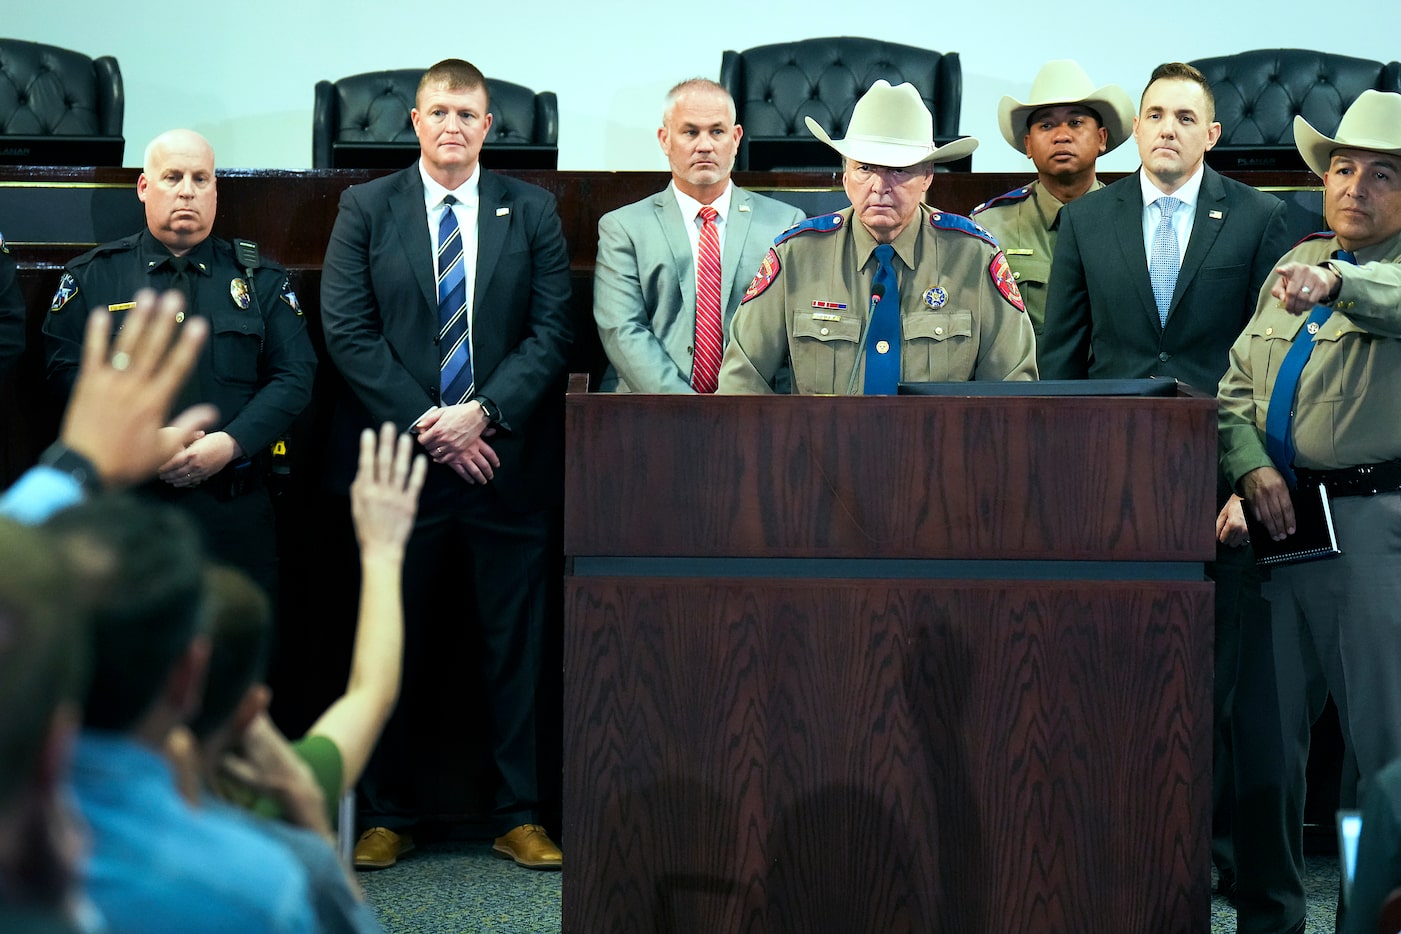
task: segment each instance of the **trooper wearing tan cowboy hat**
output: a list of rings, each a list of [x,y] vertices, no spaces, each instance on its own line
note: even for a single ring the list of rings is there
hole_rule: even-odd
[[[1047,288],[1060,208],[1090,191],[1104,187],[1095,174],[1096,160],[1131,137],[1135,108],[1129,95],[1118,85],[1096,86],[1078,63],[1067,59],[1047,62],[1037,74],[1026,103],[1004,95],[998,107],[999,127],[1009,145],[1031,158],[1039,176],[1035,181],[977,206],[972,212],[978,223],[993,234],[1005,252],[1038,338],[1043,328]]]
[[[932,210],[923,200],[932,180],[933,164],[965,157],[977,147],[977,140],[965,137],[940,148],[934,143],[932,116],[914,86],[878,80],[855,106],[845,139],[835,140],[811,118],[806,119],[810,131],[844,157],[843,185],[852,206],[837,213],[809,219],[781,236],[765,258],[736,313],[719,380],[721,393],[773,393],[776,377],[791,365],[793,392],[832,394],[894,394],[899,381],[939,381],[1035,379],[1034,336],[1006,260],[991,237],[964,216]]]
[[[1333,138],[1295,117],[1295,144],[1310,168],[1324,179],[1324,213],[1331,230],[1309,236],[1285,255],[1261,288],[1255,314],[1234,344],[1218,393],[1221,460],[1226,473],[1271,538],[1286,539],[1300,524],[1287,478],[1294,476],[1298,498],[1320,484],[1328,491],[1340,556],[1329,560],[1276,567],[1261,589],[1272,609],[1268,644],[1252,643],[1243,630],[1241,653],[1270,653],[1274,683],[1257,687],[1242,674],[1236,694],[1248,693],[1267,715],[1252,718],[1252,731],[1279,724],[1282,733],[1264,738],[1277,757],[1250,757],[1262,785],[1271,780],[1279,786],[1270,795],[1298,805],[1279,822],[1279,836],[1256,855],[1237,848],[1241,930],[1248,930],[1246,910],[1289,910],[1276,929],[1303,928],[1304,904],[1298,841],[1311,719],[1326,690],[1335,698],[1346,746],[1357,758],[1358,802],[1366,808],[1378,772],[1401,755],[1401,431],[1401,103],[1401,95],[1367,90],[1348,108]],[[1349,907],[1346,930],[1376,930],[1376,914],[1394,879]]]

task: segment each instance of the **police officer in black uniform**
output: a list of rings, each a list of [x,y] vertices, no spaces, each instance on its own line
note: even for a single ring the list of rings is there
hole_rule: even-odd
[[[177,289],[186,294],[187,312],[210,320],[210,337],[178,407],[199,402],[211,402],[220,410],[217,424],[165,464],[148,490],[189,510],[200,524],[213,557],[245,569],[270,592],[275,592],[277,560],[272,503],[264,484],[270,448],[309,402],[316,361],[302,314],[283,267],[261,261],[253,244],[236,246],[210,235],[217,203],[213,150],[204,138],[189,130],[169,130],[148,145],[136,191],[145,208],[147,230],[91,250],[68,264],[43,326],[48,380],[65,399],[76,379],[88,310],[106,304],[114,314],[114,327],[119,328],[136,292],[142,288]]]

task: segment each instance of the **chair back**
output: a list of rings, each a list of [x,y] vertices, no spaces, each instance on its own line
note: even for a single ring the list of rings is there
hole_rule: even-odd
[[[859,37],[832,37],[761,46],[742,51],[723,52],[719,83],[728,90],[736,102],[737,116],[745,132],[737,162],[738,169],[801,168],[829,168],[839,163],[839,157],[811,135],[803,120],[810,115],[837,139],[843,137],[857,101],[877,79],[914,85],[933,114],[935,138],[944,143],[958,135],[962,85],[961,66],[958,53],[946,53]],[[799,161],[788,165],[759,164],[772,161],[764,152],[791,153]],[[792,140],[793,146],[770,146],[771,141]]]

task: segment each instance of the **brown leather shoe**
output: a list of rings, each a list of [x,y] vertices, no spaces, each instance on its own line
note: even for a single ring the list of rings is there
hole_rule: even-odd
[[[531,824],[524,824],[495,839],[493,850],[498,857],[511,860],[523,867],[536,870],[559,870],[562,866],[562,854],[560,849],[549,837],[542,826]]]
[[[384,827],[375,827],[367,830],[360,836],[354,849],[354,865],[357,870],[374,869],[383,869],[395,865],[399,857],[413,850],[414,844],[411,835],[396,833]]]

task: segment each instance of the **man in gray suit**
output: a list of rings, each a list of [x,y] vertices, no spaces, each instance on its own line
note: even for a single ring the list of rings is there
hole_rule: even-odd
[[[594,314],[609,365],[598,388],[603,391],[666,393],[714,392],[720,357],[734,311],[777,234],[805,219],[801,210],[731,185],[730,178],[743,129],[736,121],[735,104],[723,86],[700,77],[680,83],[667,94],[658,140],[671,165],[672,183],[660,193],[606,214],[599,220],[599,241],[594,293]],[[716,252],[707,262],[707,241]]]

